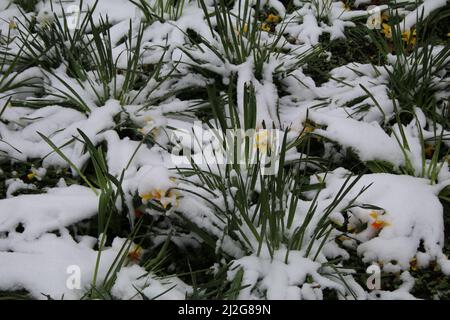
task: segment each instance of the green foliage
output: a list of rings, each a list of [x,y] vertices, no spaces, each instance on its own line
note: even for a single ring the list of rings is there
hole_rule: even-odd
[[[36,6],[39,1],[40,0],[14,0],[13,2],[19,6],[26,12],[30,12],[34,11]]]

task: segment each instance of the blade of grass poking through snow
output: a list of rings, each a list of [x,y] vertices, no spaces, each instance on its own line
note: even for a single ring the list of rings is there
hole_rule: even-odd
[[[411,162],[410,155],[410,149],[409,145],[400,116],[401,112],[398,108],[395,97],[393,95],[392,100],[394,108],[395,117],[397,121],[397,126],[400,133],[401,141],[394,129],[392,133],[396,140],[404,156],[405,164],[404,170],[410,175],[414,175],[415,171]]]
[[[120,222],[120,213],[116,206],[117,201],[119,198],[123,204],[125,200],[124,192],[121,185],[124,174],[123,170],[120,180],[118,180],[108,172],[107,164],[105,156],[101,146],[100,145],[97,149],[90,140],[88,136],[79,129],[77,130],[81,136],[89,154],[93,165],[96,177],[96,181],[100,188],[101,194],[100,192],[98,215],[98,235],[103,234],[107,228],[105,222],[109,216],[113,216],[114,220],[112,220],[113,224],[109,227],[117,234],[119,234],[121,229]]]
[[[46,71],[52,68],[56,68],[63,62],[68,61],[68,70],[79,77],[79,71],[83,70],[79,63],[82,59],[76,59],[83,55],[80,52],[80,45],[83,41],[90,16],[96,8],[98,0],[93,3],[87,11],[83,11],[84,1],[80,1],[78,8],[80,12],[86,13],[83,19],[74,30],[69,27],[65,11],[62,2],[59,3],[61,7],[62,17],[62,24],[56,13],[53,13],[54,18],[51,24],[47,26],[39,26],[33,18],[21,11],[23,22],[18,18],[18,26],[17,30],[19,34],[18,40],[26,49],[21,63],[28,65],[41,65]]]
[[[384,64],[384,68],[389,78],[389,88],[395,95],[398,100],[399,109],[404,109],[413,112],[416,106],[422,109],[425,115],[431,119],[439,119],[439,122],[446,123],[446,119],[442,118],[438,111],[436,97],[439,86],[445,83],[445,71],[448,67],[450,62],[450,46],[441,46],[436,44],[436,39],[430,36],[430,23],[437,24],[444,22],[448,12],[443,15],[436,15],[436,21],[432,21],[424,17],[422,12],[417,12],[417,21],[413,31],[403,31],[400,24],[389,26],[392,33],[391,41],[391,45],[388,46],[386,41],[379,35],[371,31],[370,33],[372,40],[377,46],[379,50],[387,57],[393,52],[395,52],[395,58],[390,66]],[[414,43],[409,45],[405,45],[405,35],[414,36]],[[391,11],[392,21],[399,18],[398,13]]]
[[[10,102],[12,98],[11,95],[4,104],[0,111],[0,120],[1,122],[1,118],[3,114],[6,109],[6,108],[10,106]]]
[[[163,52],[158,62],[153,66],[153,70],[150,74],[146,74],[147,79],[141,84],[141,88],[135,93],[132,99],[128,94],[126,98],[121,97],[122,103],[133,104],[135,101],[147,87],[151,80],[155,80],[157,83],[154,87],[150,89],[146,95],[147,98],[160,87],[164,82],[170,78],[177,68],[179,62],[175,62],[171,70],[161,78],[161,71],[166,62],[165,59],[168,48],[167,42],[163,48]],[[137,63],[141,60],[140,50],[141,50],[140,44],[145,30],[141,24],[138,31],[138,40],[136,40],[137,44],[132,54],[132,58],[129,58],[127,62],[127,74],[132,73],[138,74],[145,73],[141,70],[137,70],[143,66]],[[126,81],[127,85],[126,89],[122,90],[122,94],[134,90],[137,83],[137,78],[133,78],[133,81]],[[129,38],[131,39],[131,24]],[[151,105],[151,101],[145,105],[146,106]],[[132,44],[130,39],[130,49]]]
[[[382,12],[379,29],[368,30],[366,4],[355,6],[355,1],[319,0],[274,1],[270,0],[116,0],[116,4],[95,0],[13,0],[3,8],[0,26],[0,168],[0,207],[31,201],[45,202],[44,214],[57,212],[61,202],[73,200],[64,237],[56,237],[42,219],[35,219],[44,235],[32,241],[17,242],[6,256],[0,251],[0,273],[13,287],[20,286],[29,298],[54,299],[124,299],[188,298],[193,299],[352,298],[427,298],[429,293],[444,298],[450,293],[423,280],[443,276],[448,245],[446,240],[450,192],[448,168],[449,140],[448,90],[450,54],[447,31],[450,5],[422,15],[419,1],[403,1]],[[49,281],[52,270],[37,264],[41,278],[22,277],[23,268],[4,268],[1,254],[14,267],[14,258],[49,261],[46,251],[39,248],[50,241],[70,256],[72,250],[82,250],[76,256],[91,268],[89,278],[81,281],[88,286],[74,291]],[[390,257],[392,271],[401,271],[402,277],[383,274],[383,290],[376,292],[366,288],[365,266]],[[391,242],[400,246],[423,238],[411,257],[424,254],[439,265],[440,270],[410,263],[402,250],[379,245],[388,233],[394,234]],[[0,281],[0,297],[14,296]],[[407,187],[421,196],[408,202]],[[408,284],[406,270],[416,280],[413,289]],[[177,132],[188,132],[191,141],[179,139]],[[17,232],[4,234],[6,242],[25,226],[18,225]],[[424,7],[446,0],[424,0]],[[106,102],[118,101],[119,113]],[[416,226],[410,233],[403,223]],[[266,137],[273,129],[278,137]],[[46,137],[34,136],[37,129]]]
[[[160,293],[155,296],[151,297],[150,300],[155,300],[172,290],[177,286],[176,284],[171,287]]]
[[[6,69],[0,77],[0,93],[6,93],[13,90],[17,89],[30,88],[39,88],[38,85],[31,83],[36,80],[41,81],[39,77],[34,76],[26,77],[22,77],[20,72],[15,72],[16,67],[19,59],[22,47],[16,55],[15,55],[14,59]],[[6,97],[8,95],[4,95],[2,98]],[[14,93],[10,93],[10,95],[14,95]]]
[[[77,139],[73,138],[67,141],[67,142],[60,146],[59,145],[59,149],[63,149],[67,146],[73,143],[73,142]],[[41,161],[43,161],[48,157],[54,153],[56,151],[52,151],[48,153],[43,157],[42,156]]]
[[[73,87],[73,84],[69,83],[65,80],[64,80],[62,76],[58,75],[56,71],[51,70],[47,72],[59,81],[68,91],[68,92],[62,89],[55,87],[53,89],[60,93],[50,93],[51,96],[53,96],[64,99],[72,103],[76,106],[78,106],[79,110],[86,112],[90,112],[91,110],[88,105],[80,95]],[[76,81],[84,91],[85,89],[83,83],[76,77]]]
[[[94,268],[94,271],[91,284],[91,292],[88,294],[92,295],[92,290],[97,291],[97,281],[100,264],[101,258],[101,254],[106,242],[107,238],[107,237],[106,233],[102,233],[99,238],[98,246],[98,250]],[[108,219],[105,225],[107,227],[109,224],[109,220],[110,222],[111,215],[109,215]]]
[[[124,242],[112,263],[105,276],[102,285],[102,289],[106,291],[106,292],[110,292],[114,284],[117,277],[118,272],[122,269],[127,258],[131,248],[138,233],[143,223],[143,219],[141,218],[131,231],[131,232],[126,241]]]
[[[216,86],[210,85],[206,87],[208,95],[209,102],[214,118],[216,122],[216,126],[221,128],[224,134],[225,134],[226,129],[228,128],[227,124],[227,120],[225,116],[225,110],[223,102],[218,95],[218,94],[215,87]]]
[[[375,104],[378,109],[382,115],[383,117],[383,121],[385,124],[388,119],[386,115],[386,114],[383,109],[373,95],[364,85],[360,84],[360,86],[372,100]]]
[[[244,271],[241,267],[237,272],[232,282],[231,283],[230,288],[228,292],[228,299],[233,300],[237,299],[240,292],[244,287],[241,285],[243,280],[244,275]]]
[[[147,260],[143,265],[143,266],[148,272],[153,271],[158,269],[160,265],[167,257],[168,250],[170,243],[172,239],[172,231],[170,231],[163,245],[156,256],[157,257],[147,259]]]
[[[354,300],[358,299],[358,297],[356,293],[355,293],[353,289],[348,283],[342,274],[342,273],[335,265],[331,263],[327,263],[322,266],[326,266],[332,269],[336,273],[332,274],[326,274],[327,276],[331,278],[335,278],[339,279],[346,288],[348,291],[352,296]]]
[[[431,161],[428,165],[428,169],[426,175],[430,180],[432,184],[437,182],[439,173],[446,162],[444,160],[440,161],[440,152],[443,145],[444,137],[444,128],[442,128],[440,135],[435,137],[435,141],[434,142],[435,146],[432,157]],[[423,139],[422,128],[421,130],[420,125],[418,125],[422,147],[423,167],[422,176],[425,177],[425,163],[424,165],[425,157],[425,143]],[[446,159],[448,155],[450,150],[447,149],[446,155],[442,159]],[[437,144],[436,142],[437,139]]]
[[[60,148],[55,145],[50,139],[43,134],[39,132],[37,132],[40,136],[61,158],[67,162],[70,166],[85,182],[98,197],[99,194],[97,190],[91,183],[78,167],[62,152]]]
[[[90,156],[101,192],[99,200],[98,215],[98,233],[100,240],[92,283],[92,288],[96,288],[98,272],[101,258],[101,252],[105,244],[109,228],[118,233],[120,230],[120,226],[113,223],[118,215],[116,204],[120,196],[122,203],[124,202],[124,197],[121,185],[123,177],[123,172],[119,181],[109,174],[104,154],[101,147],[96,148],[85,133],[78,129],[80,135]],[[140,228],[142,223],[142,218],[134,226],[127,240],[122,246],[113,262],[104,279],[100,291],[110,292],[114,283],[117,274],[122,267],[124,262],[127,257],[130,247]],[[97,290],[91,291],[90,295]]]
[[[214,8],[211,14],[204,0],[199,1],[213,37],[218,36],[221,46],[224,52],[224,58],[223,58],[219,52],[218,57],[223,60],[225,59],[234,64],[238,65],[245,62],[252,52],[255,52],[260,44],[260,35],[261,31],[258,27],[258,20],[252,17],[250,1],[246,0],[242,3],[239,0],[239,6],[237,15],[231,12],[224,0],[216,1],[213,3]],[[254,16],[258,18],[261,6],[261,1],[257,0],[254,6]],[[217,25],[217,29],[213,26],[212,17],[214,17]],[[246,35],[246,40],[244,40],[244,32]],[[244,11],[240,10],[243,6]],[[204,38],[203,41],[207,42]],[[218,51],[213,51],[217,53]]]
[[[132,22],[130,19],[129,25],[128,38],[128,42],[126,42],[126,47],[127,53],[130,52],[127,56],[127,68],[125,72],[125,77],[122,88],[122,92],[128,92],[133,86],[136,81],[136,77],[138,73],[138,70],[140,58],[140,52],[142,40],[144,29],[141,23],[139,27],[136,37],[134,39],[132,32]],[[133,49],[133,39],[135,41],[134,52]]]
[[[354,187],[357,183],[362,177],[362,175],[355,177],[349,174],[346,179],[328,207],[326,208],[324,213],[320,219],[316,226],[311,240],[305,252],[306,256],[309,256],[313,247],[314,241],[320,238],[328,233],[324,233],[330,223],[328,219],[329,216],[338,205],[343,201],[345,197]],[[370,185],[363,188],[357,195],[357,196],[350,200],[350,206],[368,187],[369,189]],[[325,242],[322,242],[318,250],[322,250],[321,249]]]
[[[13,149],[17,152],[21,154],[23,153],[23,152],[8,142],[2,139],[0,139],[0,143],[1,142],[7,145]]]
[[[111,216],[114,211],[114,196],[115,192],[112,187],[110,179],[108,179],[106,163],[101,149],[96,149],[88,137],[79,129],[77,130],[82,137],[91,158],[93,164],[96,177],[96,182],[100,189],[100,193],[98,213],[98,234],[100,235],[106,232],[107,227],[106,220]]]
[[[166,16],[170,20],[176,20],[182,15],[184,8],[186,0],[156,0],[151,5],[148,1],[142,0],[128,0],[132,3],[138,7],[143,13],[146,19],[146,23],[150,25],[155,21],[158,21],[162,23],[166,23]]]

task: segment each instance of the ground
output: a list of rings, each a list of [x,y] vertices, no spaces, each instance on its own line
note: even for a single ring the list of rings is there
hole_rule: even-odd
[[[449,137],[450,59],[450,3],[445,0],[404,1],[336,0],[250,0],[232,1],[146,0],[26,1],[0,0],[0,281],[0,299],[444,299],[449,299],[450,207]]]

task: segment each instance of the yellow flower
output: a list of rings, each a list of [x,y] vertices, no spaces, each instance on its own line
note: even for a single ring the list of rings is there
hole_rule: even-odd
[[[132,262],[136,262],[136,263],[140,261],[142,255],[142,251],[143,251],[141,246],[137,244],[133,249],[128,252],[128,257]]]
[[[159,129],[159,128],[154,127],[156,128],[154,128],[149,131],[144,128],[139,128],[138,131],[139,132],[144,136],[149,135],[154,137],[158,135]]]
[[[310,125],[306,125],[304,128],[304,132],[307,133],[312,133],[315,129],[315,127]]]
[[[270,25],[269,25],[266,23],[262,23],[261,28],[262,31],[269,32],[271,31],[271,29]]]
[[[272,14],[269,14],[267,18],[266,17],[266,22],[273,23],[278,23],[280,21],[280,17],[276,15]]]
[[[377,218],[379,214],[375,211],[370,211],[372,212],[368,215],[374,219],[378,219]]]
[[[17,25],[14,20],[11,19],[9,22],[9,29],[17,29]]]
[[[384,33],[385,37],[389,39],[393,38],[392,37],[392,30],[390,26],[391,25],[389,25],[385,23],[382,24],[383,31],[382,29],[382,33]]]
[[[385,20],[387,22],[389,19],[389,15],[388,11],[384,11],[381,15],[381,19],[384,23]]]
[[[154,137],[158,135],[159,129],[157,126],[153,126],[155,125],[155,123],[152,117],[148,115],[144,117],[144,120],[146,123],[144,127],[138,129],[138,133],[139,131],[144,136],[149,134]],[[148,129],[149,127],[150,129],[150,130]]]
[[[440,265],[436,263],[433,265],[433,271],[437,272],[440,271]]]
[[[410,262],[410,268],[412,271],[416,271],[417,269],[417,258],[415,257],[411,259]]]
[[[406,31],[402,32],[402,40],[408,44],[409,45],[415,45],[416,43],[416,32],[415,30],[411,33],[410,31]]]
[[[315,124],[312,124],[308,122],[307,122],[303,124],[304,127],[302,133],[301,132],[301,137],[303,137],[308,134],[313,133],[316,128]],[[319,136],[317,136],[315,137],[317,141],[321,141],[322,138]]]
[[[179,203],[178,199],[180,194],[176,191],[172,190],[165,190],[157,188],[148,193],[142,194],[140,196],[143,202],[143,203],[147,203],[149,201],[158,201],[163,207],[166,210],[170,203],[173,207],[177,207]]]
[[[374,221],[370,224],[374,229],[379,230],[390,225],[388,222],[381,219],[379,219],[379,215],[376,211],[372,211],[369,215]]]
[[[374,229],[378,230],[386,226],[388,226],[388,223],[384,222],[386,221],[379,220],[374,221],[371,225]]]
[[[410,37],[410,31],[403,31],[402,34],[402,40],[406,42]]]
[[[248,26],[246,23],[242,26],[242,30],[241,31],[238,29],[235,29],[235,32],[238,38],[241,36],[241,32],[242,31],[242,34],[246,34],[248,31]]]
[[[141,199],[145,202],[152,200],[160,200],[166,193],[167,192],[163,190],[158,188],[148,193],[140,195]]]
[[[178,197],[179,199],[179,193],[175,191],[171,190],[169,190],[166,197],[163,197],[160,201],[160,202],[165,210],[170,205],[172,205],[174,207],[178,207],[179,203]]]
[[[268,131],[266,130],[260,130],[256,133],[255,138],[254,148],[257,148],[262,154],[266,154],[268,150],[269,138]]]
[[[338,240],[343,241],[341,242],[348,240],[352,240],[350,238],[344,235],[342,235],[338,237]]]
[[[36,173],[35,172],[31,172],[27,174],[27,178],[30,180],[32,180],[36,177]]]

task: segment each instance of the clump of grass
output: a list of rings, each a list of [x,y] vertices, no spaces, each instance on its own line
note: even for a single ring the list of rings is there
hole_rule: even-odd
[[[277,162],[274,170],[267,174],[267,163],[260,158],[260,150],[256,150],[256,159],[252,153],[255,141],[248,137],[241,139],[234,137],[230,139],[224,138],[218,133],[219,140],[225,149],[235,148],[232,153],[235,158],[230,164],[209,166],[204,170],[192,160],[190,168],[176,169],[187,184],[192,184],[193,189],[180,189],[184,192],[200,198],[209,204],[218,223],[214,225],[207,225],[202,221],[199,225],[186,219],[188,226],[218,255],[228,261],[237,257],[219,245],[225,241],[230,242],[246,255],[267,255],[273,259],[277,251],[286,249],[285,263],[289,263],[289,254],[293,251],[302,251],[306,257],[316,260],[325,244],[330,241],[329,237],[335,225],[327,218],[340,205],[342,212],[351,207],[358,197],[365,189],[361,190],[357,197],[349,201],[344,199],[353,188],[360,178],[349,176],[328,206],[319,213],[317,198],[325,184],[311,184],[310,179],[306,172],[309,160],[307,155],[295,160],[288,160],[286,154],[289,150],[298,148],[307,154],[309,136],[301,133],[297,139],[287,139],[290,128],[286,128],[280,142],[279,149],[267,149],[267,156],[277,153],[278,157],[271,158],[270,166]],[[230,97],[223,100],[217,97],[214,89],[210,89],[210,104],[215,116],[213,121],[224,135],[231,130],[253,130],[256,125],[256,100],[252,86],[247,86],[243,119],[237,117],[238,112]],[[242,269],[236,273],[234,280],[228,281],[225,275],[230,265],[226,263],[220,266],[210,283],[206,285],[205,297],[220,294],[231,299],[236,298],[242,288],[241,284],[244,273]],[[294,219],[298,212],[298,204],[305,199],[305,192],[315,192],[303,223],[299,224]],[[334,268],[335,272],[326,275],[342,280],[339,269]],[[329,262],[327,271],[334,266]],[[347,205],[342,206],[343,201],[348,201]],[[212,195],[211,199],[202,194]],[[203,296],[198,291],[196,295]],[[224,203],[217,206],[217,202]]]
[[[154,23],[166,23],[174,26],[188,4],[195,2],[186,0],[131,0],[143,13],[145,21],[137,26],[130,22],[128,31],[116,44],[112,39],[110,22],[107,17],[95,22],[93,15],[97,2],[87,11],[76,30],[70,30],[65,12],[45,26],[25,14],[6,35],[0,35],[0,93],[5,102],[0,108],[0,120],[4,125],[14,125],[1,119],[8,106],[39,108],[56,104],[88,113],[110,99],[117,99],[124,108],[114,119],[118,124],[114,129],[122,139],[141,140],[138,148],[148,143],[150,147],[157,145],[147,134],[137,133],[138,125],[125,110],[126,105],[141,104],[140,111],[157,110],[161,101],[176,99],[194,101],[187,110],[166,114],[177,119],[196,116],[217,133],[222,148],[227,151],[238,146],[241,152],[230,152],[243,158],[230,164],[200,166],[193,160],[189,168],[174,168],[184,185],[178,189],[184,196],[203,201],[212,218],[204,221],[190,220],[181,208],[175,208],[173,215],[159,205],[145,204],[135,195],[124,194],[123,186],[125,173],[136,154],[136,150],[121,174],[111,176],[107,163],[107,149],[104,143],[95,144],[82,130],[66,144],[82,143],[90,159],[79,169],[64,152],[64,146],[56,146],[48,136],[40,135],[70,167],[77,177],[59,173],[38,183],[36,192],[55,186],[59,177],[70,178],[69,182],[89,186],[99,199],[97,217],[69,227],[71,234],[98,237],[95,273],[82,299],[113,299],[112,290],[120,270],[136,262],[150,275],[163,279],[176,274],[193,287],[190,299],[235,299],[244,288],[245,270],[232,265],[242,254],[274,259],[276,253],[285,250],[284,262],[288,263],[294,251],[317,262],[325,245],[334,239],[334,231],[346,232],[329,218],[337,210],[343,214],[354,206],[363,189],[352,199],[347,198],[366,170],[424,177],[435,183],[448,155],[446,131],[448,127],[448,104],[440,95],[448,78],[449,47],[442,40],[442,34],[434,39],[439,22],[448,18],[448,13],[439,13],[436,19],[420,20],[416,27],[415,43],[405,36],[395,22],[399,19],[392,14],[392,38],[388,40],[358,24],[358,29],[346,30],[347,40],[330,41],[327,37],[320,37],[321,46],[299,54],[289,45],[284,32],[288,22],[264,1],[200,1],[196,2],[204,14],[210,37],[206,38],[192,30],[183,30],[187,44],[179,48],[187,59],[172,62],[166,44],[158,61],[150,66],[143,63],[145,28]],[[320,84],[328,81],[331,69],[355,61],[379,65],[391,59],[394,53],[397,59],[386,68],[394,110],[389,119],[370,91],[361,84],[365,94],[347,103],[344,107],[353,107],[370,97],[383,115],[383,127],[396,139],[404,154],[405,164],[399,168],[382,161],[361,162],[350,151],[347,159],[336,157],[329,160],[329,142],[305,131],[295,133],[288,127],[282,127],[279,121],[256,123],[260,111],[255,86],[264,82],[266,67],[275,65],[271,74],[279,97],[286,95],[283,79],[297,76],[299,68],[309,65],[304,71]],[[340,258],[323,263],[320,273],[345,285],[350,294],[355,295],[346,283],[347,267],[356,270],[355,279],[363,283],[366,265],[349,249],[351,257],[346,263]],[[312,183],[312,177],[342,166],[352,171],[326,207],[321,206],[318,199],[325,185],[324,178]],[[152,96],[168,79],[176,81],[186,75],[177,68],[183,64],[206,80],[204,85]],[[435,295],[448,296],[448,292],[430,270],[414,270],[418,280],[414,292],[423,297]],[[271,129],[281,132],[277,147],[261,148],[255,139],[225,140],[227,130],[254,130],[256,134],[270,134]],[[99,275],[102,253],[115,236],[126,239],[103,279]],[[30,167],[42,165],[42,159],[23,161],[12,160],[15,165],[2,165],[1,178],[25,177]],[[406,132],[407,125],[416,125],[420,142],[422,167],[418,169],[413,164],[411,143]],[[308,0],[319,22],[327,23],[333,1],[329,0]],[[251,81],[238,85],[238,68],[249,62],[253,64]],[[234,69],[225,82],[222,73],[208,67],[208,57]],[[30,77],[19,81],[18,75],[31,67],[37,67],[46,75],[46,79]],[[33,12],[38,1],[15,1],[26,12]],[[444,205],[447,225],[449,196],[448,187],[439,196]],[[130,256],[136,246],[146,248],[146,254],[131,262]],[[396,275],[383,275],[389,283],[385,288],[396,289],[399,279]],[[0,299],[28,297],[26,292],[0,293]],[[157,298],[165,293],[152,297],[146,296],[141,288],[136,288],[136,296],[146,300]],[[302,221],[298,221],[300,204],[309,204]],[[16,97],[19,88],[21,93],[31,92],[34,96],[24,100]],[[0,195],[6,198],[6,183],[0,181]],[[362,114],[371,106],[363,105],[351,115]],[[41,85],[51,77],[61,86]],[[135,208],[157,213],[137,216]],[[325,297],[340,298],[340,292],[325,292]],[[275,164],[273,174],[265,175],[268,165]],[[114,49],[119,45],[125,49],[117,56]],[[81,94],[81,90],[91,93],[92,101]],[[329,59],[321,50],[330,50],[333,56]],[[434,131],[434,136],[425,138],[425,132]],[[295,9],[294,0],[290,2],[289,12]],[[418,109],[427,117],[424,124]],[[188,238],[187,247],[178,244]],[[307,120],[303,126],[316,126]],[[118,61],[125,56],[125,67]],[[365,40],[372,33],[372,43]],[[328,103],[319,101],[319,108]],[[238,102],[238,90],[243,93]],[[12,51],[13,42],[19,47]]]
[[[185,4],[190,2],[185,0],[156,0],[151,2],[143,0],[129,0],[134,4],[142,11],[145,17],[148,24],[150,24],[155,21],[159,21],[163,23],[168,20],[176,20],[182,15]]]
[[[40,0],[15,0],[12,2],[16,4],[19,6],[26,12],[30,12],[34,11],[36,6],[39,1]]]
[[[395,59],[391,68],[385,67],[389,77],[389,87],[395,97],[399,102],[399,108],[414,113],[414,108],[419,107],[429,119],[440,122],[447,129],[448,123],[446,116],[445,103],[437,98],[437,93],[443,90],[446,82],[446,75],[450,60],[450,46],[442,46],[434,35],[437,21],[431,22],[430,18],[417,17],[417,22],[413,29],[402,31],[400,23],[393,23],[399,20],[395,13],[391,11],[389,24],[385,24],[384,28],[390,30],[388,42],[379,35],[372,34],[372,41],[384,55],[395,54]]]

